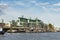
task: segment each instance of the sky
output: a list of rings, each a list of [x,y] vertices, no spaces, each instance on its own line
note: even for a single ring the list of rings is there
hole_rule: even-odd
[[[46,24],[50,23],[54,25],[56,27],[60,27],[60,0],[0,0],[0,20],[3,19],[6,21],[4,22],[8,22],[12,20],[17,20],[19,16],[20,18],[23,14],[24,17],[29,18],[35,19],[36,17],[41,20],[45,23],[48,23]]]

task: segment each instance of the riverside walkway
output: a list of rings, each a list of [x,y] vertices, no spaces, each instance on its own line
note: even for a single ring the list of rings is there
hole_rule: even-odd
[[[29,31],[29,27],[3,27],[4,31],[8,32],[6,31],[10,30],[11,32],[12,30],[21,31],[25,31],[25,33],[28,29]]]
[[[6,33],[9,29],[11,33],[13,29],[14,30],[21,32],[41,32],[41,29],[39,28],[35,28],[31,29],[30,27],[3,27],[3,28]]]

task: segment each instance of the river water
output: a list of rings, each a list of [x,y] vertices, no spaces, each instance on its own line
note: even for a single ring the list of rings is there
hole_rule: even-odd
[[[5,33],[4,35],[0,35],[0,40],[60,40],[60,32],[54,32],[56,33],[50,32],[52,33]]]

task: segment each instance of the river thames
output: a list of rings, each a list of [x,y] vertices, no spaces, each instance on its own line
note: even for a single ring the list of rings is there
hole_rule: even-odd
[[[0,35],[0,40],[60,40],[60,32],[54,32],[56,33],[50,32],[52,33],[5,33],[4,35]]]

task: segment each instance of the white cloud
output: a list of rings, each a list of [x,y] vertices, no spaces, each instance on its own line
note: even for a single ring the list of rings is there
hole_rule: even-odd
[[[54,8],[53,10],[57,12],[60,12],[60,8]]]
[[[16,5],[26,6],[25,5],[23,2],[15,2]]]
[[[5,11],[5,13],[7,14],[0,17],[0,18],[4,18],[6,22],[8,20],[9,21],[13,19],[15,19],[16,20],[18,16],[24,15],[24,17],[29,18],[30,18],[30,17],[34,19],[34,18],[38,17],[38,19],[40,19],[46,23],[51,23],[58,27],[60,26],[60,25],[59,22],[60,24],[59,20],[60,22],[59,16],[60,18],[60,14],[55,14],[48,12],[51,10],[44,8],[45,11],[42,13],[35,13],[34,10],[36,9],[31,8],[30,7],[28,11],[28,9],[23,11],[21,14],[21,10],[17,11],[19,10],[15,10],[12,8],[10,8]]]
[[[35,6],[42,6],[40,7],[44,6],[48,6],[50,4],[48,2],[42,3],[43,2],[38,2],[35,0],[31,0],[27,2],[21,1],[16,1],[18,2],[15,1],[16,6],[17,5],[20,5],[26,7],[32,6],[33,3]]]
[[[60,6],[60,3],[55,3],[57,4],[52,4],[55,6]]]
[[[42,12],[41,12],[41,9],[34,6],[34,7],[30,7],[24,10],[24,9],[23,10],[16,10],[16,9],[14,9],[13,7],[10,6],[9,8],[8,8],[5,11],[6,14],[1,16],[0,18],[4,18],[7,21],[8,20],[8,21],[13,19],[17,19],[18,16],[24,15],[24,17],[26,17],[26,18],[30,18],[30,17],[34,19],[35,18],[38,17],[39,19],[43,20],[45,23],[51,23],[58,27],[60,26],[59,22],[60,23],[60,20],[59,17],[60,17],[60,14],[57,14],[55,12],[52,12],[52,11],[57,11],[57,13],[58,13],[60,10],[59,8],[54,8],[55,6],[54,5],[56,5],[57,6],[57,4],[51,5],[49,3],[39,3],[35,1],[32,1],[27,3],[24,3],[24,2],[16,2],[16,5],[23,5],[25,7],[25,6],[31,6],[32,3],[34,3],[37,6],[42,8]],[[48,7],[46,7],[47,5]],[[26,4],[28,4],[26,5]],[[50,7],[50,8],[49,8]],[[53,7],[53,8],[52,8]]]
[[[1,8],[4,9],[8,7],[8,4],[2,3],[0,3],[0,10]]]
[[[30,3],[36,3],[36,1],[30,1]]]
[[[8,4],[0,3],[0,7],[1,5],[5,5],[6,6]]]

